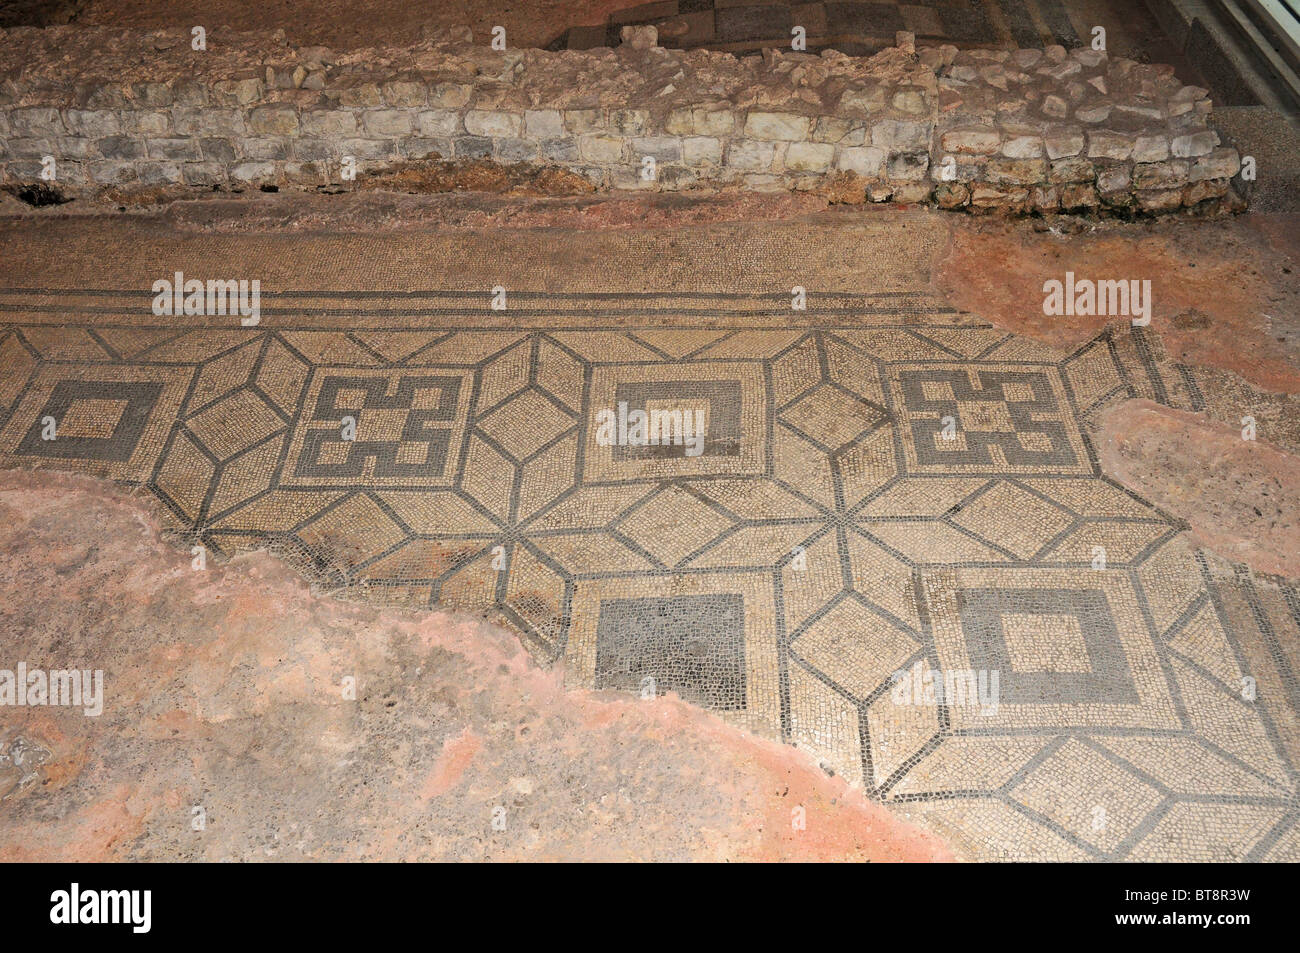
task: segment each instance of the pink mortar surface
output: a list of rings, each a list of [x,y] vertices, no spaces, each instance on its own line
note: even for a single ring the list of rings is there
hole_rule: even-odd
[[[8,634],[2,667],[103,669],[106,701],[101,716],[55,707],[6,708],[0,721],[0,751],[22,753],[0,762],[0,860],[393,860],[812,860],[937,861],[953,859],[944,844],[820,769],[802,751],[741,732],[672,697],[653,701],[563,688],[561,671],[537,668],[512,634],[471,618],[380,610],[316,594],[283,562],[261,551],[197,571],[185,549],[164,538],[152,513],[127,490],[89,479],[41,473],[0,473],[0,622]],[[355,701],[343,697],[346,677],[356,679]],[[191,829],[195,807],[202,808],[207,827]],[[791,822],[799,806],[807,819],[803,830]],[[503,808],[504,831],[492,826]]]

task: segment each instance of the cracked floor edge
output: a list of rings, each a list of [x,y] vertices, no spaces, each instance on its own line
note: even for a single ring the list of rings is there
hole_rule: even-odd
[[[706,712],[669,698],[650,701],[565,689],[559,672],[533,665],[513,633],[468,616],[398,611],[313,594],[295,569],[261,551],[194,569],[189,553],[166,538],[157,504],[135,489],[73,474],[0,472],[0,615],[26,657],[105,668],[103,712],[94,718],[53,706],[22,709],[0,723],[0,862],[222,861],[933,861],[953,858],[941,842],[818,768],[794,749],[724,726]]]

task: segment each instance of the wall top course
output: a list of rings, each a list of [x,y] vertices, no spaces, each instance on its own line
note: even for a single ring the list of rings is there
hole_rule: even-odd
[[[338,53],[289,46],[276,34],[211,30],[205,51],[191,50],[187,30],[143,35],[108,28],[53,28],[0,31],[0,105],[36,104],[66,106],[95,94],[106,108],[169,104],[178,86],[196,84],[233,105],[281,101],[301,103],[303,90],[325,101],[381,99],[386,105],[424,105],[424,90],[439,100],[428,104],[457,109],[468,104],[468,91],[486,108],[550,108],[617,107],[645,109],[660,118],[677,105],[724,100],[741,107],[782,102],[784,110],[811,115],[826,113],[845,88],[869,83],[933,88],[935,72],[912,55],[893,49],[866,60],[832,52],[821,55],[778,51],[761,59],[718,52],[631,48],[555,52],[427,42],[410,47],[361,49]],[[319,73],[322,87],[312,90],[306,80]]]
[[[694,111],[711,107],[810,117],[929,119],[944,124],[976,115],[995,92],[1002,100],[1000,118],[1041,121],[1064,101],[1067,112],[1092,112],[1109,105],[1129,124],[1177,123],[1187,102],[1202,113],[1210,108],[1203,89],[1182,86],[1168,66],[1142,64],[1083,49],[1030,74],[1017,71],[1007,51],[924,48],[913,54],[897,46],[865,59],[827,50],[821,54],[769,51],[762,58],[699,50],[681,51],[654,47],[555,52],[427,43],[407,48],[355,50],[341,53],[289,46],[276,34],[212,31],[205,51],[191,50],[184,30],[142,35],[100,28],[0,30],[0,107],[42,106],[122,109],[163,108],[178,104],[243,106],[285,103],[301,109],[429,106],[502,110],[603,108],[644,112],[647,123],[660,129],[685,122],[680,110],[690,110],[696,134],[726,134]],[[938,110],[940,82],[950,95],[942,118]],[[1079,92],[1076,77],[1101,80]]]

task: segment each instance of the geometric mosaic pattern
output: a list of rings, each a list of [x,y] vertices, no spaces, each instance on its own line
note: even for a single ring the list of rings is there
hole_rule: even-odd
[[[485,612],[511,624],[542,660],[563,660],[570,684],[626,691],[672,691],[734,723],[810,750],[829,769],[929,824],[970,857],[1018,859],[1297,859],[1296,678],[1279,640],[1300,621],[1300,594],[1272,589],[1188,546],[1176,520],[1100,475],[1088,434],[1094,414],[1113,400],[1135,394],[1193,408],[1199,399],[1195,377],[1158,360],[1158,343],[1141,332],[1115,328],[1070,354],[1007,334],[925,298],[806,328],[754,327],[752,322],[664,328],[637,320],[638,301],[603,300],[601,325],[472,327],[462,318],[423,317],[404,326],[277,325],[271,310],[257,328],[136,327],[80,317],[61,327],[17,323],[0,329],[0,466],[81,469],[149,488],[182,531],[219,554],[270,545],[320,584],[369,600]],[[675,402],[700,409],[709,426],[701,451],[605,444],[595,438],[599,410],[654,410]],[[932,674],[998,673],[997,707],[924,691]],[[715,298],[680,294],[683,310],[725,306]],[[58,439],[42,440],[43,419],[56,420]]]
[[[283,482],[287,485],[321,485],[360,480],[372,485],[419,486],[449,484],[451,466],[462,446],[472,376],[434,367],[414,369],[398,374],[342,368],[314,368],[303,415],[292,437]],[[344,420],[354,432],[344,439]]]
[[[901,436],[912,472],[969,473],[988,471],[1003,473],[1063,472],[1090,473],[1090,467],[1069,410],[1060,376],[1054,368],[992,367],[954,364],[891,367],[891,381],[905,422]],[[945,421],[952,428],[945,432]]]

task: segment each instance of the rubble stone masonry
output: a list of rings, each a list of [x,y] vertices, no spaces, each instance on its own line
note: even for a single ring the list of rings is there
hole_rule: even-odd
[[[1239,155],[1206,124],[1212,106],[1205,89],[1182,85],[1171,67],[1141,64],[1088,49],[959,50],[950,46],[915,49],[909,37],[871,58],[769,51],[760,58],[654,46],[653,28],[638,28],[617,49],[559,53],[428,42],[412,48],[350,51],[289,47],[278,34],[213,33],[205,50],[192,50],[188,31],[148,34],[62,29],[0,31],[0,182],[9,186],[39,183],[45,158],[54,157],[55,183],[68,194],[158,186],[235,190],[265,186],[314,188],[346,184],[345,165],[355,166],[358,177],[426,160],[483,160],[562,167],[601,189],[678,190],[699,187],[821,191],[841,202],[930,202],[945,208],[1020,214],[1061,211],[1143,213],[1240,208],[1230,180],[1239,170]]]

